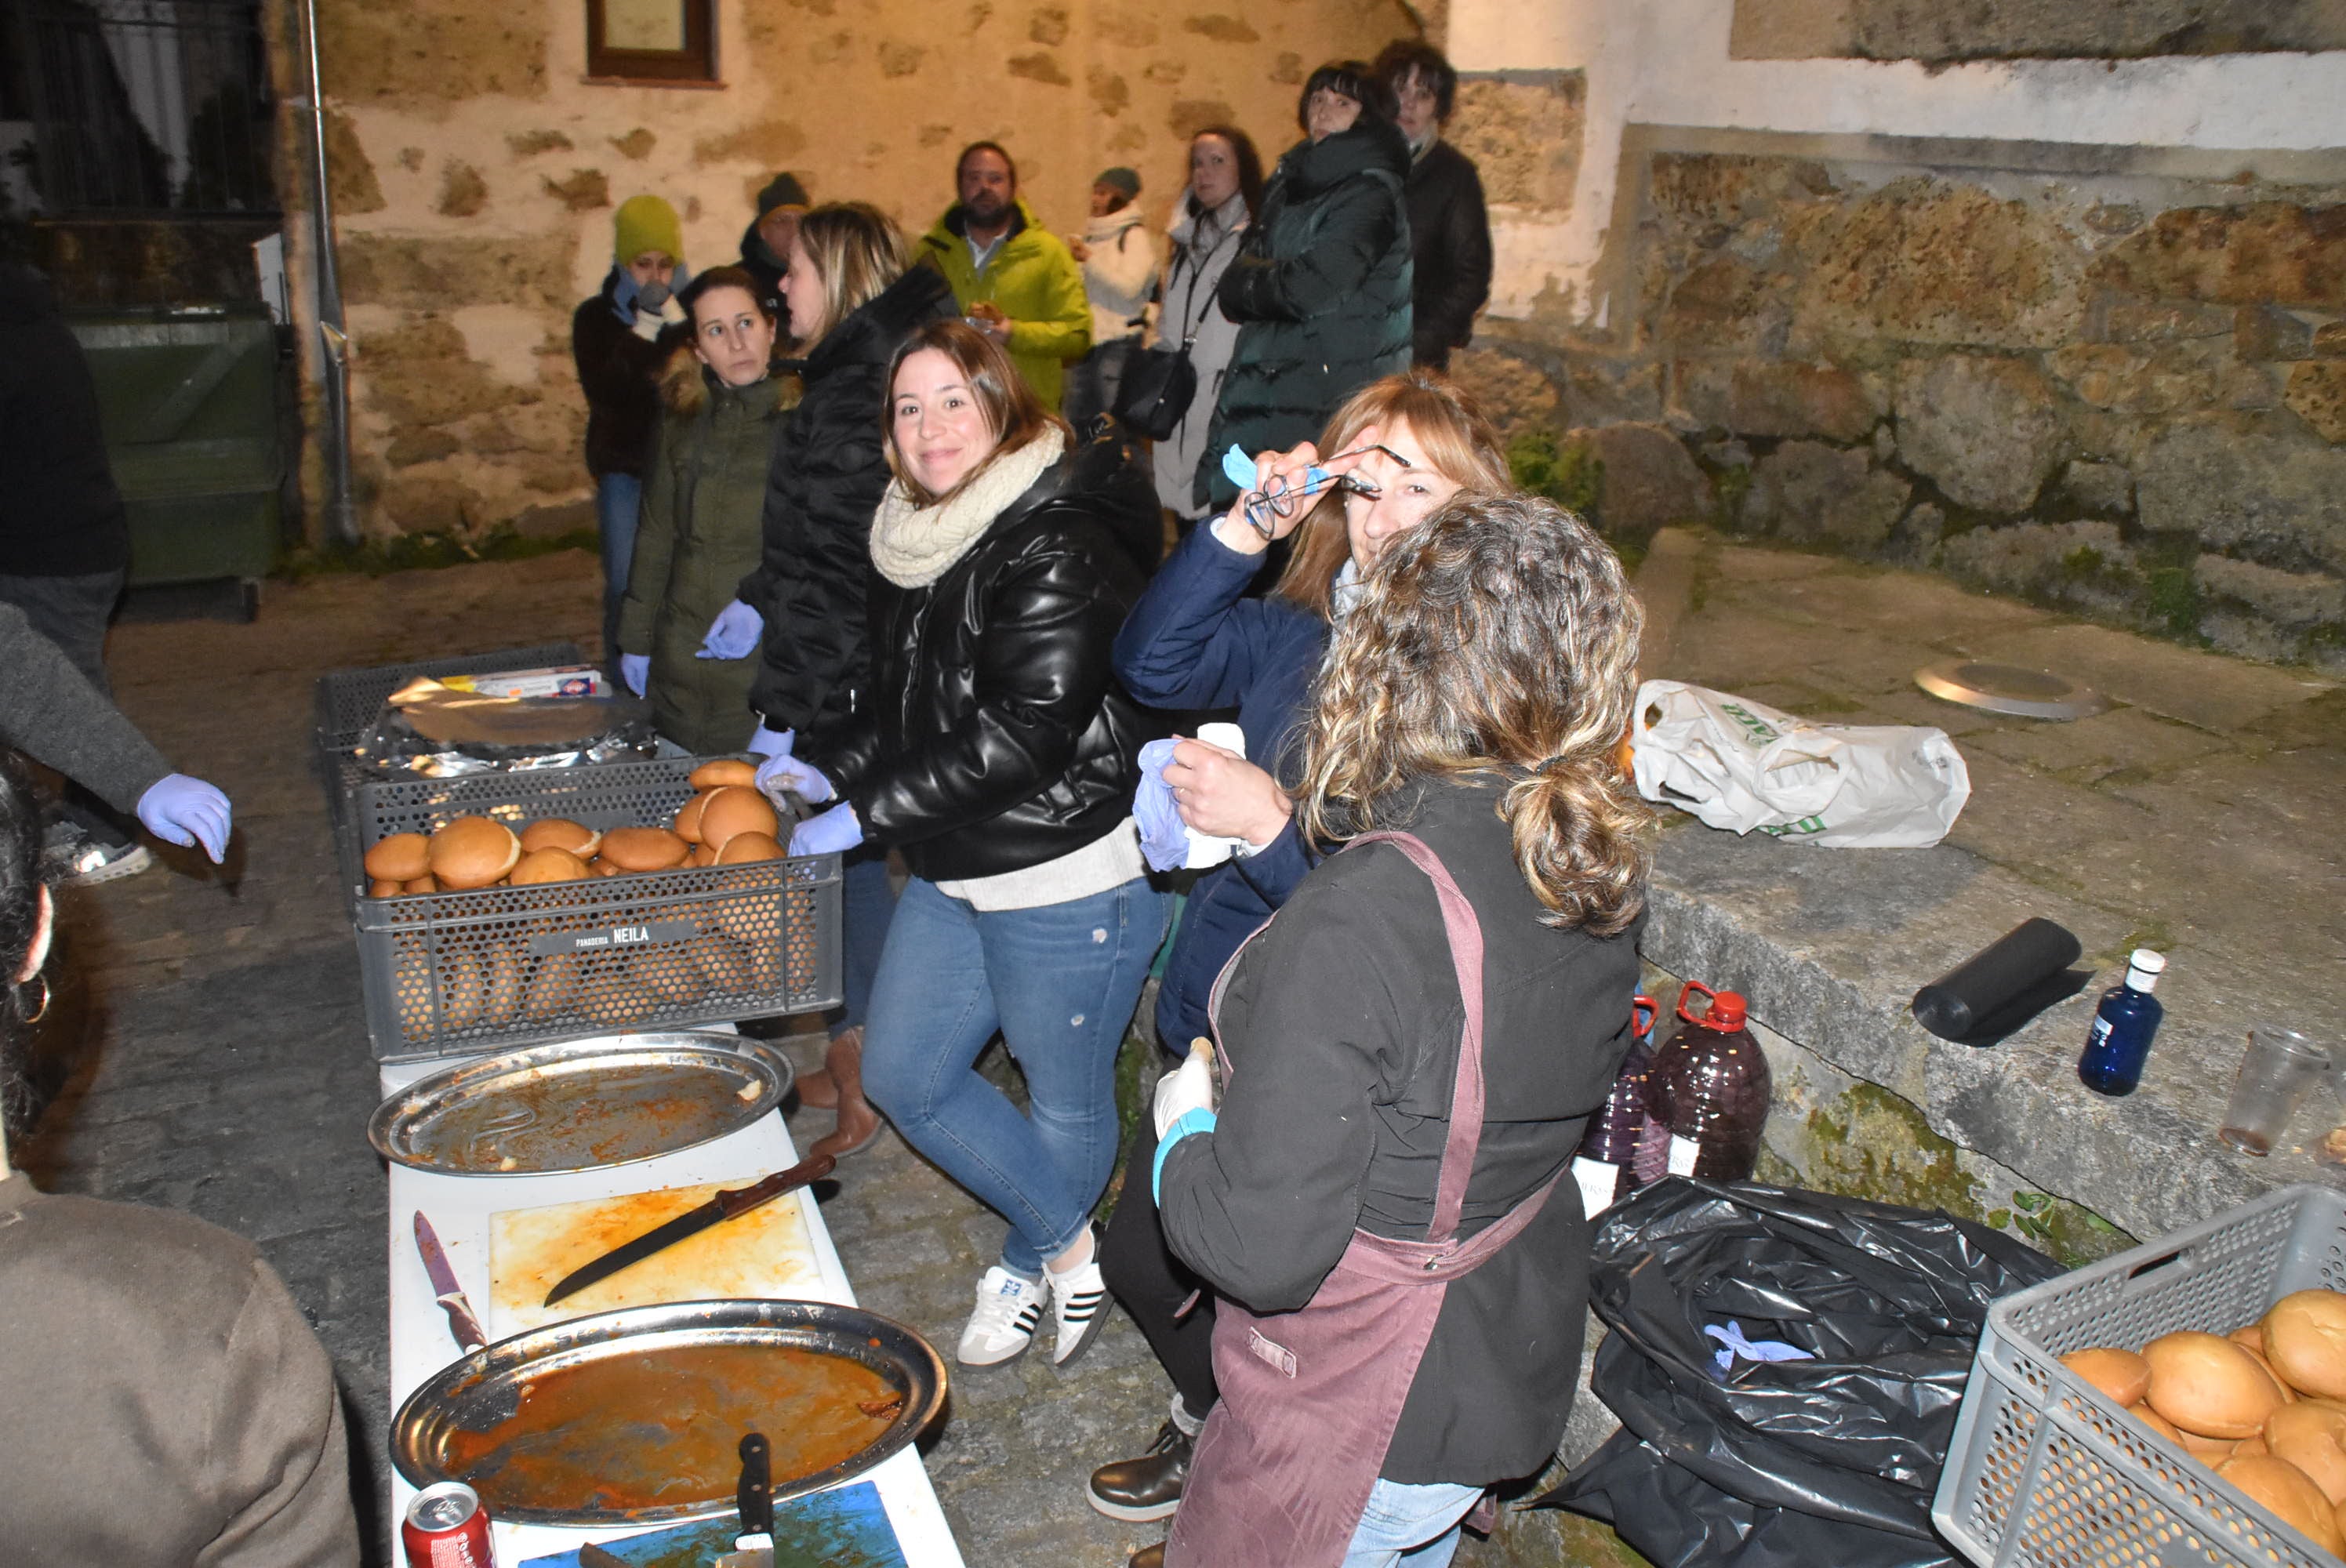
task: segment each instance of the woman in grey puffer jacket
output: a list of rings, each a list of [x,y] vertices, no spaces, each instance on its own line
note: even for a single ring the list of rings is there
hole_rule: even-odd
[[[1217,125],[1198,131],[1192,138],[1189,153],[1190,182],[1175,209],[1170,256],[1161,280],[1158,346],[1175,347],[1186,342],[1197,377],[1197,392],[1188,412],[1169,436],[1154,444],[1153,469],[1158,499],[1186,527],[1208,512],[1207,499],[1198,484],[1199,460],[1239,329],[1216,300],[1216,290],[1262,199],[1263,177],[1257,149],[1243,130]]]

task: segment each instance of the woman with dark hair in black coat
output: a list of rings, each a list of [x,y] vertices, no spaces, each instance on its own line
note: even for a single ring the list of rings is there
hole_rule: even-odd
[[[1310,76],[1299,101],[1298,118],[1308,137],[1281,157],[1238,256],[1224,273],[1217,291],[1224,311],[1241,325],[1197,473],[1210,512],[1227,511],[1239,491],[1222,472],[1222,454],[1234,443],[1249,455],[1285,451],[1314,436],[1332,411],[1361,386],[1407,369],[1411,363],[1413,264],[1403,192],[1411,155],[1396,125],[1392,91],[1366,63],[1344,60],[1321,66]]]
[[[934,271],[909,266],[909,247],[892,221],[867,203],[837,203],[816,208],[800,218],[790,249],[782,292],[805,357],[780,368],[798,372],[804,392],[777,433],[763,514],[761,561],[709,627],[699,657],[759,658],[749,700],[761,721],[749,748],[765,755],[787,754],[810,730],[838,727],[852,713],[867,667],[864,603],[872,515],[890,480],[878,416],[886,401],[886,369],[898,344],[917,326],[955,314],[951,290]],[[839,1108],[839,1126],[814,1146],[835,1156],[858,1152],[876,1137],[881,1123],[861,1095],[860,1033],[894,903],[882,852],[849,855],[842,871],[843,1007],[822,1069],[799,1079],[800,1096],[808,1105]]]

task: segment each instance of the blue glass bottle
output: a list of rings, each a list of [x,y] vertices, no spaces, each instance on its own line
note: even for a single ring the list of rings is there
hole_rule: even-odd
[[[2077,1071],[2081,1082],[2095,1092],[2115,1097],[2131,1094],[2137,1085],[2154,1036],[2163,1017],[2163,1006],[2151,993],[2167,963],[2162,954],[2142,947],[2132,952],[2125,982],[2103,993]]]

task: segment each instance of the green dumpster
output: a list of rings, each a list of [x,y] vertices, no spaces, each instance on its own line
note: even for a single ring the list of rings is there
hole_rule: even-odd
[[[281,453],[277,331],[263,306],[77,313],[71,323],[96,382],[108,458],[128,511],[131,545],[130,585],[145,585],[234,578],[245,584],[248,606],[257,602],[258,583],[273,565],[280,540]]]

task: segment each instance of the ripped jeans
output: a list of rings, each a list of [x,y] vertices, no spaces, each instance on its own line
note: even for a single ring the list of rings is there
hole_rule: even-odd
[[[981,911],[916,876],[905,887],[889,929],[865,1027],[862,1066],[864,1091],[912,1145],[1011,1223],[1001,1266],[1031,1278],[1081,1235],[1113,1168],[1119,1140],[1114,1084],[1116,1057],[1169,917],[1171,898],[1138,878],[1097,894],[1034,909]],[[1030,1104],[1024,1113],[974,1066],[997,1027],[1025,1077]]]

